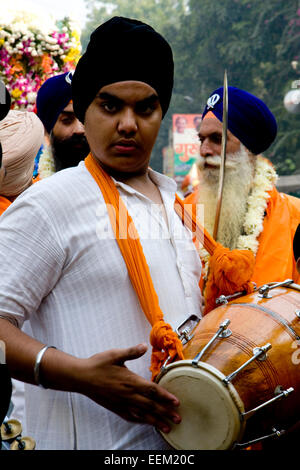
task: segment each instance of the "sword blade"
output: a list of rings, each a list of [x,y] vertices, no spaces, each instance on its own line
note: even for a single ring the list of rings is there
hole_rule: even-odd
[[[215,219],[213,234],[213,239],[217,240],[219,224],[222,202],[224,182],[225,172],[226,155],[227,139],[228,115],[228,89],[227,74],[226,69],[224,75],[223,98],[223,113],[222,124],[223,122],[222,130],[221,153],[221,161],[220,170],[218,191],[216,212]]]

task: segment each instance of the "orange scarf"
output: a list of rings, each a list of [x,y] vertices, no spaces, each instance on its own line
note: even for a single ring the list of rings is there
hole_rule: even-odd
[[[16,197],[8,199],[7,197],[1,196],[0,197],[0,216],[4,213],[6,209],[10,206]],[[32,183],[39,181],[39,177],[35,178],[32,178]]]
[[[7,208],[11,205],[11,201],[5,197],[4,196],[0,196],[0,216],[4,213]]]
[[[189,211],[190,201],[189,197],[184,203],[176,194],[175,209],[178,215],[182,218],[184,225],[191,230],[198,242],[200,242],[211,256],[210,261],[208,277],[205,287],[205,303],[204,316],[216,307],[216,299],[223,294],[229,295],[240,292],[250,293],[254,291],[254,285],[251,279],[254,270],[255,260],[253,253],[248,250],[230,250],[214,240],[212,236],[199,223],[196,216],[196,204],[192,204],[192,212]]]
[[[158,297],[155,291],[147,263],[137,231],[124,203],[112,179],[101,167],[96,161],[90,153],[85,160],[85,165],[97,183],[103,195],[107,208],[114,234],[127,267],[130,279],[138,297],[142,308],[148,320],[152,326],[150,337],[150,342],[152,346],[151,370],[153,379],[157,376],[163,364],[169,357],[171,362],[176,356],[180,359],[183,359],[182,344],[177,335],[172,329],[170,325],[164,322],[163,315],[159,305]]]

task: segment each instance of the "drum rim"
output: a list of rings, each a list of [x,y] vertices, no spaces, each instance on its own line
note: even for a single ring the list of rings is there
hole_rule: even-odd
[[[156,382],[158,383],[165,374],[171,369],[184,365],[189,366],[194,368],[196,367],[192,364],[192,360],[184,359],[185,360],[180,360],[167,365],[162,369],[160,373],[157,377]],[[236,389],[230,381],[226,386],[238,410],[241,414],[245,412],[244,404],[239,395]],[[205,362],[199,361],[197,367],[205,370],[213,375],[222,381],[227,377],[223,373],[213,366]]]
[[[221,382],[226,376],[212,365],[199,361],[198,366],[195,367],[192,363],[192,360],[184,359],[172,363],[165,366],[163,371],[159,375],[158,383],[170,370],[184,366],[188,366],[195,370],[197,369],[201,369],[210,374]],[[236,412],[239,419],[240,424],[240,428],[238,433],[236,433],[236,438],[231,444],[231,449],[237,441],[239,443],[245,431],[246,423],[242,418],[242,415],[245,411],[244,405],[237,391],[233,385],[229,382],[228,384],[224,384],[224,390],[227,390],[228,394],[232,401],[233,408]],[[166,435],[162,432],[160,432],[164,438],[170,445],[174,446],[174,442],[172,439],[172,434],[170,433]],[[175,447],[180,450],[186,450],[179,447]]]

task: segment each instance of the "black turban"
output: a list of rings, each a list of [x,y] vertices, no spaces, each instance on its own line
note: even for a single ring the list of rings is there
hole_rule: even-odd
[[[121,81],[140,81],[148,84],[157,92],[164,117],[168,109],[172,94],[174,70],[173,56],[171,48],[166,40],[150,26],[137,20],[120,17],[113,17],[95,30],[91,35],[86,51],[78,62],[72,81],[72,92],[74,111],[79,120],[83,123],[86,111],[98,92],[103,86]]]
[[[299,224],[295,233],[293,241],[293,251],[295,260],[297,263],[298,258],[300,258],[300,224]]]

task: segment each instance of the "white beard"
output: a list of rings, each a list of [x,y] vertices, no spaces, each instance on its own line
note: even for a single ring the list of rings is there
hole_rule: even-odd
[[[243,227],[247,206],[247,201],[254,177],[253,164],[245,147],[241,144],[240,150],[233,154],[226,155],[226,163],[221,210],[219,219],[218,236],[217,241],[229,249],[236,249],[238,238],[243,232]],[[219,155],[211,157],[200,157],[199,168],[199,189],[198,204],[203,204],[204,208],[204,226],[212,236],[214,227],[216,210],[219,181],[219,172],[221,159]],[[204,168],[204,161],[215,167],[213,168]]]

